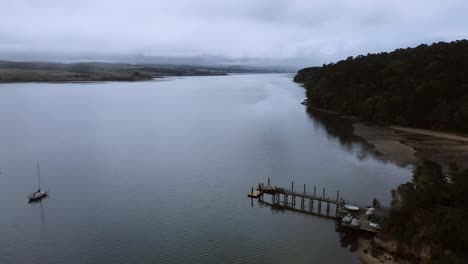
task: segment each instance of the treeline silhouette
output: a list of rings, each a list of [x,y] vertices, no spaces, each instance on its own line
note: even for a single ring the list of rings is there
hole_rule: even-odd
[[[468,40],[460,40],[448,43],[441,42],[430,45],[423,44],[415,48],[398,49],[390,53],[384,52],[377,54],[360,55],[355,58],[351,57],[336,63],[325,64],[320,67],[313,67],[300,70],[294,78],[296,82],[304,83],[307,93],[307,104],[310,108],[315,107],[334,111],[349,115],[354,115],[366,120],[387,124],[396,124],[415,127],[463,132],[468,132]]]
[[[414,169],[412,181],[400,185],[396,190],[392,190],[392,208],[389,216],[384,223],[384,230],[403,245],[416,250],[422,247],[429,248],[431,263],[466,263],[468,256],[468,227],[467,223],[468,217],[468,170],[460,171],[454,166],[448,176],[443,173],[439,165],[431,161],[425,161]]]

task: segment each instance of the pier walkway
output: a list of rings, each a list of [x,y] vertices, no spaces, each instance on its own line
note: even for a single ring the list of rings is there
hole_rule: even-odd
[[[268,179],[268,184],[259,183],[255,189],[253,186],[247,196],[253,199],[257,199],[263,204],[268,205],[276,209],[287,210],[309,214],[335,220],[340,226],[375,233],[379,231],[369,225],[370,222],[365,214],[369,206],[360,206],[345,200],[341,197],[339,191],[336,192],[336,197],[330,197],[326,196],[325,188],[322,189],[322,193],[318,195],[316,185],[311,193],[306,192],[306,184],[303,185],[303,191],[299,192],[294,189],[294,182],[291,183],[291,189],[270,185],[270,179]],[[360,225],[358,226],[345,223],[341,221],[344,216],[349,214],[360,221]],[[356,211],[345,209],[350,204],[360,209]],[[264,195],[269,195],[270,199],[265,199]],[[299,202],[299,206],[296,206],[296,202]]]

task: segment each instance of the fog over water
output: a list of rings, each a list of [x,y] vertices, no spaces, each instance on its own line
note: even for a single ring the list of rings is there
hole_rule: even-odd
[[[213,64],[276,65],[296,68],[309,65],[319,65],[354,55],[393,50],[397,48],[441,41],[449,41],[468,37],[468,20],[465,13],[468,8],[468,2],[463,0],[416,0],[412,1],[396,0],[373,1],[369,0],[352,1],[346,0],[321,1],[315,0],[259,0],[255,1],[245,0],[226,1],[206,0],[197,1],[185,0],[159,1],[140,0],[128,1],[120,0],[82,1],[60,0],[5,0],[0,2],[0,59],[27,60],[103,60],[157,62],[172,60],[162,60],[159,56],[185,58],[182,62]]]

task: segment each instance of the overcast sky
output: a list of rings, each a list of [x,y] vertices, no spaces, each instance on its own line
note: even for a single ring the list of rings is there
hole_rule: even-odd
[[[71,58],[84,58],[111,55],[134,56],[195,56],[244,61],[253,61],[283,63],[297,66],[318,65],[341,59],[353,55],[392,50],[401,47],[415,46],[419,44],[468,38],[468,0],[460,0],[272,0],[171,0],[167,1],[149,0],[0,0],[0,59],[29,59],[32,55]]]

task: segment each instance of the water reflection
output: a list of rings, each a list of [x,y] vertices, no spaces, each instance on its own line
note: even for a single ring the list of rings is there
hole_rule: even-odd
[[[346,118],[337,114],[311,109],[306,109],[309,116],[313,121],[316,128],[325,132],[327,138],[338,141],[344,150],[353,155],[358,159],[362,161],[372,158],[377,159],[383,162],[387,162],[387,160],[368,143],[363,139],[355,135],[353,125],[356,121],[351,118]]]
[[[341,224],[341,220],[334,214],[327,215],[323,213],[317,212],[316,210],[308,211],[312,209],[307,206],[301,209],[291,205],[282,203],[276,204],[266,201],[262,199],[255,199],[257,205],[261,208],[270,208],[273,214],[286,214],[307,215],[314,218],[320,218],[324,220],[333,221],[335,226],[334,231],[338,234],[339,238],[340,247],[349,249],[350,252],[357,252],[359,244],[359,239],[366,239],[370,240],[376,234],[359,231],[348,227],[343,227]],[[252,207],[254,204],[254,199],[251,197],[251,201]]]
[[[249,187],[268,177],[278,186],[289,185],[292,180],[312,186],[317,185],[340,193],[349,200],[368,202],[375,196],[384,204],[388,204],[391,189],[406,180],[407,171],[377,161],[361,162],[354,157],[356,150],[343,132],[331,122],[321,121],[326,115],[310,119],[299,103],[304,91],[284,75],[235,75],[237,76],[185,78],[162,82],[104,83],[89,85],[65,84],[32,84],[8,85],[9,89],[0,89],[0,119],[7,123],[0,132],[0,158],[9,174],[0,176],[0,211],[5,213],[0,219],[0,263],[65,263],[311,263],[358,263],[357,258],[346,249],[341,249],[333,221],[283,210],[258,209],[255,201],[249,205],[244,193]],[[36,204],[27,205],[24,194],[31,190],[31,178],[23,164],[33,164],[39,156],[50,167],[45,184],[53,187],[54,195]]]
[[[288,213],[298,214],[301,215],[301,214],[322,218],[322,219],[335,220],[337,216],[333,213],[332,213],[328,215],[325,213],[321,213],[317,212],[316,207],[313,211],[308,211],[309,206],[305,207],[304,209],[300,209],[300,205],[298,208],[294,207],[291,207],[290,204],[286,205],[282,202],[278,204],[274,204],[270,202],[263,200],[258,200],[258,206],[261,208],[268,207],[271,209],[272,213],[279,213],[283,214],[287,212]],[[330,210],[331,212],[335,212],[335,208],[333,205]],[[251,198],[252,202],[253,204],[253,198],[252,200]],[[335,230],[338,231],[338,229]]]
[[[350,247],[349,248],[351,252],[355,252],[357,250],[359,234],[355,230],[351,229],[347,228],[349,229],[341,229],[339,230],[340,236],[340,241],[341,247],[346,248]]]
[[[37,200],[29,201],[28,204],[32,207],[38,207],[39,209],[39,215],[40,229],[42,235],[45,229],[46,218],[45,217],[45,211],[43,206],[46,201],[44,201],[50,197],[48,196],[47,196],[39,200]],[[37,216],[32,216],[35,217]]]

